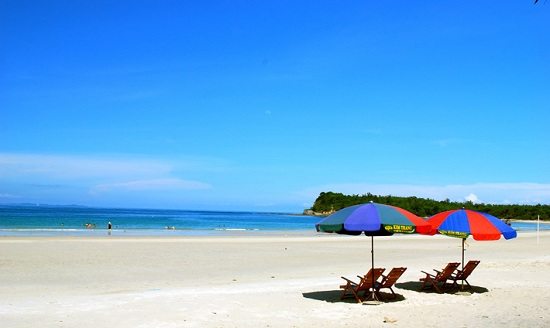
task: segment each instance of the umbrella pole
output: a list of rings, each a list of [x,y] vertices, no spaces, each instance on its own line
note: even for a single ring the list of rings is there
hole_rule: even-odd
[[[465,238],[462,238],[462,271],[464,271],[464,253],[465,249],[464,251]],[[461,280],[461,289],[462,291],[464,286],[463,283],[464,285],[464,280]]]
[[[465,249],[464,251],[465,238],[462,238],[462,270],[464,270],[464,253]]]
[[[372,284],[371,289],[372,287],[371,300],[374,301],[379,301],[376,295],[375,290],[374,270],[374,236],[371,236],[371,282]]]

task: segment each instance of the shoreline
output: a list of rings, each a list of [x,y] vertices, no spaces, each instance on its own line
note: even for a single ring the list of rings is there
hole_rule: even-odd
[[[296,235],[312,235],[317,234],[313,226],[311,229],[263,229],[192,229],[113,229],[109,231],[108,229],[58,229],[46,228],[42,229],[38,228],[30,229],[22,228],[14,229],[6,228],[0,229],[0,238],[11,237],[58,237],[92,238],[105,236],[110,238],[117,237],[160,237],[164,238],[179,237],[222,237],[226,236],[233,237],[248,236],[287,235],[291,236]],[[529,224],[534,226],[528,229],[520,228],[515,228],[518,233],[537,233],[536,227],[537,221],[523,220],[515,220],[511,223]],[[541,221],[539,225],[543,228],[539,232],[550,231],[550,222]]]
[[[205,243],[216,242],[239,243],[261,243],[293,241],[306,242],[323,242],[340,241],[364,242],[368,241],[370,246],[370,237],[362,235],[358,236],[345,235],[332,233],[319,233],[314,231],[310,233],[299,233],[289,234],[279,233],[257,234],[242,235],[236,234],[201,236],[147,236],[143,235],[129,236],[0,236],[0,244],[35,242],[97,242],[102,243],[107,242],[122,243],[127,242],[132,243],[136,242],[151,243],[176,243],[180,242]],[[397,240],[411,240],[421,242],[428,242],[431,240],[444,240],[448,239],[457,241],[461,239],[438,234],[434,235],[408,234],[395,234],[388,236],[375,236],[374,242]],[[520,238],[524,239],[537,238],[537,234],[530,231],[518,232],[518,237],[508,240],[507,242]],[[538,238],[550,238],[550,230],[540,230]],[[477,241],[468,236],[466,243],[474,244],[479,243],[483,244],[494,241]],[[503,237],[496,241],[500,242],[506,241]],[[365,249],[369,254],[370,258],[370,249]]]
[[[85,229],[75,230],[63,230],[49,229],[45,230],[39,229],[19,229],[15,230],[9,229],[0,229],[0,238],[11,237],[62,237],[85,238],[108,237],[112,238],[153,237],[166,238],[189,237],[195,237],[199,238],[206,237],[228,237],[277,235],[309,235],[318,233],[313,229],[275,230],[247,230],[241,229],[219,230],[193,230],[145,229],[137,229],[133,230],[129,229],[123,230],[114,229],[110,231],[106,229],[99,229],[89,230]]]
[[[538,220],[536,219],[532,219],[534,220],[510,220],[511,222],[528,223],[537,223]],[[545,220],[541,219],[540,222],[542,224],[550,224],[550,220]]]

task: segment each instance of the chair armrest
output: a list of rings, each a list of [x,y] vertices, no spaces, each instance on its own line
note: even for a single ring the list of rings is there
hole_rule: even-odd
[[[356,285],[358,284],[353,281],[347,278],[342,276],[341,278],[348,282],[349,283],[355,285]]]
[[[423,271],[420,271],[423,273],[430,277],[436,278],[435,277],[435,276],[427,272]]]

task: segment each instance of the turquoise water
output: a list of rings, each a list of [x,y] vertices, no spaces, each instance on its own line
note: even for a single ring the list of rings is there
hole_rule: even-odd
[[[122,235],[200,235],[221,234],[228,231],[284,231],[315,230],[315,224],[319,219],[315,217],[280,213],[231,212],[169,210],[137,209],[110,209],[81,207],[33,206],[0,206],[0,235],[104,235],[107,230],[108,221],[112,223],[112,233]]]
[[[237,212],[196,211],[176,210],[130,209],[120,209],[77,207],[45,206],[6,206],[0,205],[0,236],[48,236],[57,235],[80,236],[107,235],[107,223],[112,222],[112,235],[144,235],[148,236],[167,235],[221,235],[237,231],[315,231],[315,224],[319,221],[318,217],[278,213]],[[536,222],[513,222],[512,227],[519,231],[536,231],[537,227]],[[550,230],[550,223],[540,223],[540,230]],[[86,224],[90,225],[91,229],[86,228]]]
[[[531,222],[512,222],[511,227],[518,231],[536,231],[537,229],[537,223],[538,222],[535,221]],[[540,231],[545,230],[550,230],[550,223],[548,222],[541,222],[539,226]]]

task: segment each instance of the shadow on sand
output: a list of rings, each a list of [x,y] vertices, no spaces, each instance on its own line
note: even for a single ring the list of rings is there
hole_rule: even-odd
[[[396,283],[396,287],[401,289],[413,291],[421,293],[437,293],[433,288],[429,288],[421,290],[422,282],[418,281],[407,281],[409,282]],[[488,289],[483,287],[477,286],[472,285],[470,290],[466,285],[463,292],[460,288],[448,288],[444,289],[444,293],[449,294],[458,294],[462,292],[466,293],[475,294],[480,294],[488,292]]]
[[[317,291],[313,292],[303,293],[303,297],[320,301],[323,301],[331,303],[344,303],[357,304],[357,301],[352,297],[347,297],[342,300],[340,298],[342,290],[329,290],[325,291]],[[381,292],[381,301],[385,303],[389,303],[398,302],[406,299],[400,294],[396,294],[395,298],[391,298],[394,296],[390,293]]]
[[[340,298],[342,291],[338,289],[336,290],[332,290],[309,292],[301,294],[305,298],[332,303],[344,303],[357,304],[356,300],[352,297],[347,297],[342,300]],[[432,293],[437,294],[437,292],[430,288],[421,290],[422,283],[418,281],[407,281],[409,282],[397,283],[394,286],[398,289],[413,291],[419,293]],[[489,289],[479,286],[472,286],[472,289],[466,289],[462,292],[460,288],[448,288],[443,291],[447,294],[466,295],[487,293]],[[404,296],[396,292],[395,298],[391,293],[380,292],[380,300],[384,303],[392,303],[406,300]]]

